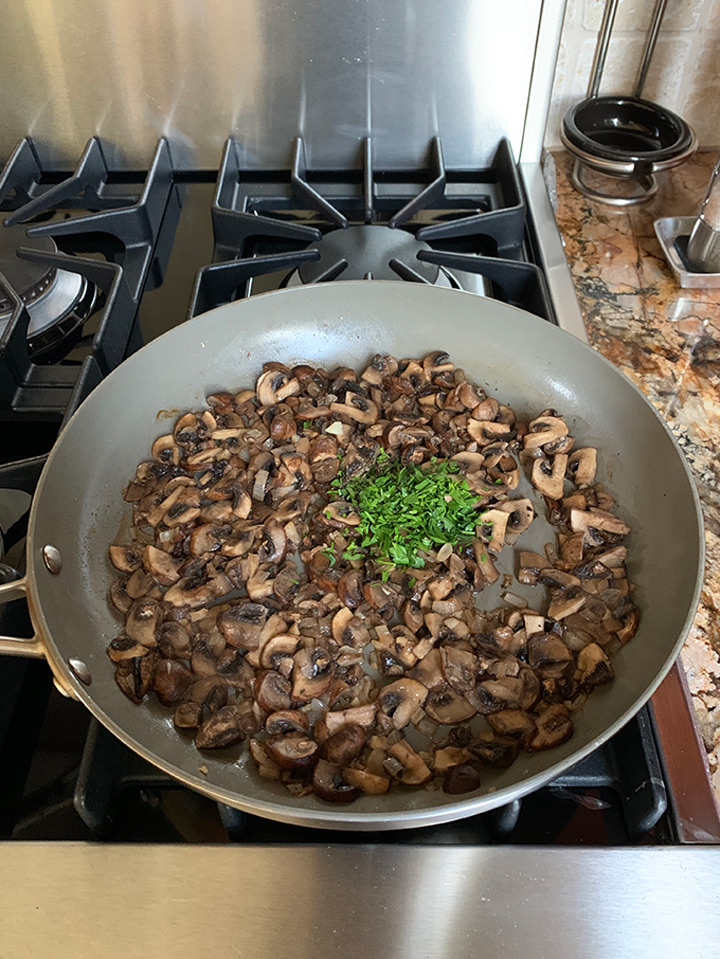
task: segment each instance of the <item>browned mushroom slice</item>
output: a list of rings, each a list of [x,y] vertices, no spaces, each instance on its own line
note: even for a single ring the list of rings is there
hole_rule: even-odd
[[[323,516],[329,525],[337,527],[342,527],[347,526],[354,527],[359,525],[361,518],[350,503],[341,500],[337,500],[328,504],[323,511]]]
[[[626,615],[622,617],[622,625],[621,629],[617,630],[616,634],[621,643],[627,643],[635,634],[639,621],[639,614],[637,609],[632,608]]]
[[[293,657],[299,645],[300,637],[296,635],[281,633],[271,637],[261,647],[259,664],[263,668],[277,671],[287,678],[291,675],[294,663]]]
[[[113,662],[118,663],[123,661],[145,656],[148,652],[148,647],[140,643],[125,636],[121,636],[112,640],[107,649],[108,656]]]
[[[365,584],[363,591],[365,598],[370,605],[381,614],[397,608],[401,605],[404,598],[400,588],[393,583],[377,581]]]
[[[283,398],[280,394],[284,387],[291,382],[290,372],[285,369],[270,369],[261,374],[256,383],[256,392],[258,400],[262,406],[267,407],[273,406]],[[298,388],[298,393],[300,385],[298,381],[294,380]],[[292,395],[292,391],[286,394],[287,395]]]
[[[195,729],[202,723],[202,704],[193,702],[183,702],[178,705],[175,712],[173,721],[175,726],[180,729]]]
[[[590,486],[594,482],[597,466],[597,450],[593,448],[581,448],[572,452],[568,458],[567,469],[568,475],[578,487]]]
[[[278,564],[282,562],[285,557],[287,550],[287,536],[283,527],[277,523],[271,522],[264,528],[261,539],[261,543],[258,552],[259,560],[261,564]]]
[[[292,700],[290,682],[281,674],[273,670],[263,670],[256,678],[254,684],[254,693],[256,701],[263,711],[269,714],[290,708]]]
[[[467,763],[463,763],[449,768],[445,775],[443,783],[443,791],[448,794],[457,795],[473,791],[479,788],[480,784],[480,777],[478,772],[475,767]]]
[[[547,613],[548,617],[559,621],[569,616],[578,612],[586,603],[588,598],[587,593],[583,591],[581,587],[569,587],[571,588],[560,590],[553,590],[551,602]]]
[[[162,609],[158,603],[151,599],[141,599],[135,601],[129,609],[126,619],[125,630],[129,638],[148,647],[153,647],[157,645],[156,635],[163,618]]]
[[[565,474],[568,456],[561,454],[557,454],[551,460],[543,456],[534,460],[531,477],[533,485],[545,496],[553,500],[562,499]]]
[[[476,563],[485,580],[489,585],[495,582],[500,578],[500,574],[494,565],[493,561],[488,552],[485,543],[480,540],[473,541],[473,549]]]
[[[141,567],[132,573],[125,584],[125,590],[128,596],[134,600],[138,599],[146,595],[155,585],[155,579]]]
[[[567,425],[561,418],[551,415],[543,415],[531,421],[528,426],[528,431],[523,439],[524,449],[531,451],[538,450],[549,443],[554,442],[567,435],[568,431]]]
[[[346,766],[359,757],[366,745],[366,733],[364,728],[357,724],[349,724],[343,726],[327,738],[323,744],[321,751],[322,757],[332,763],[341,766]]]
[[[282,768],[297,773],[303,773],[311,769],[318,759],[318,744],[305,732],[291,732],[286,734],[270,736],[263,744],[270,758]]]
[[[118,685],[125,695],[138,705],[150,688],[153,677],[156,660],[153,654],[149,654],[120,662],[116,665],[115,678]]]
[[[375,354],[362,375],[362,379],[376,386],[380,386],[386,376],[391,376],[398,370],[398,362],[394,357],[387,355]]]
[[[538,678],[531,668],[522,668],[516,676],[508,676],[495,680],[485,680],[477,685],[476,691],[478,706],[478,711],[484,714],[490,714],[505,709],[528,709],[535,703],[539,695],[540,687]]]
[[[536,718],[537,732],[527,746],[528,750],[542,750],[552,748],[561,744],[571,737],[573,730],[573,724],[569,712],[563,704],[553,704],[546,709]]]
[[[592,528],[614,534],[623,536],[630,532],[629,526],[612,513],[603,510],[591,508],[587,511],[572,509],[570,515],[570,524],[573,531],[587,530]]]
[[[501,737],[511,737],[519,740],[524,746],[533,737],[536,731],[536,725],[533,716],[524,710],[516,709],[505,709],[487,715],[487,721],[493,731]]]
[[[176,660],[160,660],[155,666],[152,679],[152,687],[162,704],[168,706],[175,705],[185,698],[187,692],[195,679],[193,675],[183,664]]]
[[[425,711],[430,718],[441,724],[452,725],[464,722],[474,716],[477,711],[476,707],[450,687],[430,690],[424,705]]]
[[[143,556],[144,563],[146,568],[155,581],[164,586],[172,586],[179,578],[179,574],[178,569],[179,563],[175,560],[166,552],[149,544],[145,549]]]
[[[460,694],[466,694],[475,688],[478,664],[477,657],[468,651],[454,646],[441,646],[440,651],[442,670],[446,681]]]
[[[390,780],[386,777],[371,773],[365,769],[361,769],[349,767],[342,770],[343,779],[351,786],[356,788],[369,795],[378,795],[386,793],[390,785]]]
[[[358,570],[352,569],[344,573],[338,581],[336,589],[338,594],[344,605],[354,610],[364,602],[363,587],[363,574]]]
[[[121,572],[132,573],[142,565],[143,557],[142,549],[132,546],[112,545],[109,549],[109,555],[112,565]]]
[[[284,735],[293,732],[308,735],[309,729],[309,722],[306,714],[298,710],[280,710],[269,715],[266,721],[265,728],[268,734],[272,736],[279,735]]]
[[[200,726],[195,737],[195,743],[198,749],[213,749],[226,748],[241,742],[245,739],[245,732],[242,725],[239,709],[235,703],[223,707],[203,722]]]
[[[577,670],[575,674],[576,681],[580,684],[591,687],[601,685],[610,681],[614,675],[613,669],[609,659],[602,649],[596,643],[590,643],[579,652],[577,660]]]
[[[321,759],[314,768],[312,780],[313,790],[317,796],[327,802],[340,803],[346,803],[354,801],[358,797],[359,790],[344,778],[344,771],[342,767],[331,762]]]
[[[402,740],[388,748],[389,757],[383,763],[384,768],[394,778],[407,785],[420,786],[432,778],[432,773],[422,758],[406,741]]]
[[[268,616],[268,608],[258,603],[247,603],[243,605],[233,606],[221,613],[217,619],[217,627],[230,645],[240,649],[252,650],[258,647],[262,631]]]
[[[423,657],[413,669],[409,671],[408,676],[416,680],[429,689],[435,689],[444,685],[446,681],[444,675],[440,650],[434,647],[427,655]]]
[[[112,604],[118,611],[124,615],[129,609],[133,602],[133,600],[128,594],[126,590],[126,581],[123,577],[113,581],[110,588],[110,596]]]
[[[436,774],[444,773],[453,766],[459,765],[468,761],[471,757],[466,748],[458,746],[449,745],[436,750],[434,754],[433,769]]]
[[[335,674],[335,664],[331,654],[321,646],[309,649],[304,648],[297,651],[294,656],[294,664],[292,674],[292,698],[298,702],[307,702],[313,698],[319,698],[328,690]]]
[[[528,639],[528,661],[531,667],[539,670],[545,676],[559,677],[563,674],[567,665],[573,661],[573,655],[558,635],[554,633],[536,633]]]
[[[185,698],[188,702],[197,703],[207,708],[211,713],[216,711],[227,704],[228,694],[228,685],[225,679],[217,675],[204,677],[196,681],[187,691]]]
[[[377,422],[379,415],[378,407],[374,402],[359,395],[348,391],[344,396],[345,402],[341,403],[335,402],[330,404],[330,409],[333,413],[345,416],[361,424],[367,425],[371,425]]]
[[[427,688],[415,680],[404,678],[392,683],[382,689],[378,697],[379,710],[391,720],[393,727],[398,730],[404,728],[411,720],[413,715],[424,703],[428,694]]]
[[[372,725],[375,720],[377,709],[376,702],[370,704],[353,707],[342,710],[328,711],[325,715],[325,723],[330,736],[346,725],[351,724],[360,726],[366,728]]]
[[[496,735],[491,732],[481,734],[468,745],[467,749],[484,764],[498,768],[507,768],[514,762],[519,751],[519,743],[517,739]]]

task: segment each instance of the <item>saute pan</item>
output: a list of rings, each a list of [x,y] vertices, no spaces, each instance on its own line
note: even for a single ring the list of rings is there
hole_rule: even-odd
[[[503,303],[452,290],[395,282],[347,281],[269,293],[217,309],[175,328],[128,359],[91,394],[63,431],[46,464],[34,498],[29,522],[26,579],[0,587],[2,601],[26,594],[35,631],[32,641],[2,638],[0,652],[46,656],[60,688],[81,701],[126,745],[189,786],[239,809],[296,824],[358,830],[374,830],[429,825],[481,812],[519,797],[557,776],[616,732],[649,698],[679,653],[697,606],[703,561],[703,537],[698,499],[688,468],[663,420],[625,376],[589,347],[546,322]],[[201,407],[207,393],[253,385],[264,360],[361,367],[375,351],[417,357],[434,349],[445,349],[470,377],[524,415],[553,407],[567,417],[571,433],[599,449],[599,480],[618,498],[620,515],[631,524],[628,567],[641,617],[638,633],[615,657],[616,680],[594,693],[576,718],[576,735],[557,749],[519,758],[509,769],[486,773],[480,790],[460,797],[422,790],[361,797],[349,806],[335,807],[313,796],[295,799],[279,784],[260,779],[246,755],[229,757],[199,752],[173,729],[171,716],[130,702],[116,685],[105,647],[122,625],[107,598],[114,573],[107,559],[108,546],[128,524],[129,507],[121,499],[122,488],[179,411]],[[518,545],[532,550],[551,538],[546,529],[539,542],[521,540]],[[512,572],[512,556],[503,558],[502,570]]]

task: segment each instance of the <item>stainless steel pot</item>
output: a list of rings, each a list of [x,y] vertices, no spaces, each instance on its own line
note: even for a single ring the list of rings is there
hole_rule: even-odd
[[[240,809],[292,823],[359,830],[372,830],[430,825],[487,810],[536,789],[585,756],[619,729],[649,698],[677,656],[691,624],[698,600],[703,562],[702,525],[698,499],[689,470],[664,421],[625,376],[592,349],[548,323],[502,303],[451,290],[405,283],[349,281],[274,292],[225,306],[175,328],[128,359],[91,394],[62,433],[47,462],[34,497],[29,524],[26,579],[0,587],[2,601],[26,594],[36,635],[31,641],[1,638],[0,653],[46,656],[60,688],[83,702],[99,720],[131,748],[190,787]],[[460,797],[420,790],[358,799],[352,806],[332,807],[313,796],[296,800],[281,785],[261,780],[245,755],[236,762],[198,751],[178,735],[164,710],[134,706],[116,686],[105,646],[120,629],[107,597],[113,574],[106,551],[129,513],[120,491],[139,461],[148,457],[151,442],[181,410],[201,407],[208,392],[253,384],[264,360],[361,367],[375,351],[415,357],[437,348],[446,349],[473,379],[524,415],[554,406],[566,416],[572,433],[600,450],[599,478],[617,498],[632,528],[629,567],[642,617],[636,637],[617,654],[615,682],[597,691],[577,716],[575,737],[555,750],[521,757],[507,770],[488,771],[478,792]],[[520,540],[525,549],[543,545]]]

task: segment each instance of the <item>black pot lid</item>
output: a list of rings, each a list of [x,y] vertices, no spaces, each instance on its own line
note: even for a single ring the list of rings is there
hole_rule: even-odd
[[[652,164],[670,160],[689,149],[695,137],[688,124],[673,112],[650,101],[628,96],[607,96],[587,99],[573,106],[563,118],[563,132],[568,144],[592,156],[609,161],[625,163],[631,162]]]

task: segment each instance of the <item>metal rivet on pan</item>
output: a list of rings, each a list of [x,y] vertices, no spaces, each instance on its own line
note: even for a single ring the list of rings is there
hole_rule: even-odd
[[[68,664],[73,673],[81,682],[87,686],[91,685],[92,678],[89,670],[86,664],[78,658],[74,657],[70,657],[68,660]]]
[[[43,561],[46,567],[51,574],[55,575],[59,574],[62,568],[62,559],[59,550],[53,546],[48,544],[43,547],[42,552]]]

